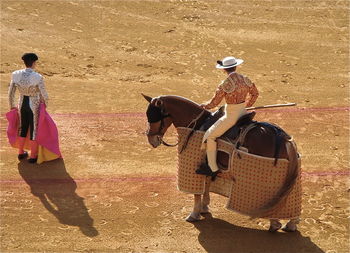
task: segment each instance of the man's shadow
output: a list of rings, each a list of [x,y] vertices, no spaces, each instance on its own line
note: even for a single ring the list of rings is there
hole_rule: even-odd
[[[205,219],[194,223],[194,225],[200,232],[198,238],[199,242],[206,251],[210,253],[292,253],[302,253],[304,252],[325,253],[307,237],[303,237],[298,231],[293,233],[287,233],[281,232],[271,233],[266,230],[262,230],[247,228],[236,226],[220,219],[215,218],[214,219],[210,213],[205,215]]]
[[[84,203],[84,199],[75,192],[77,188],[76,183],[66,170],[63,159],[58,159],[53,161],[43,163],[39,165],[37,164],[29,164],[26,160],[22,161],[18,164],[18,169],[21,176],[30,187],[32,194],[40,199],[44,207],[57,218],[60,223],[67,225],[80,227],[79,228],[83,234],[90,237],[94,237],[98,235],[98,231],[93,226],[93,220],[90,216],[87,208]]]

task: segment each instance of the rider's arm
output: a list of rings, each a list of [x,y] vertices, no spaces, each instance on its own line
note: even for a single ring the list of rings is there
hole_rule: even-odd
[[[204,105],[204,109],[211,109],[215,107],[220,104],[220,103],[225,96],[226,93],[225,92],[221,87],[222,86],[219,86],[216,91],[214,96],[213,96],[211,100]]]
[[[14,99],[15,99],[15,95],[16,87],[13,81],[13,79],[12,79],[9,85],[8,95],[9,101],[9,105],[10,109],[15,108]]]
[[[251,107],[255,102],[257,99],[259,95],[259,93],[254,83],[250,83],[252,84],[249,87],[249,98],[247,103],[247,107]]]
[[[48,100],[49,100],[47,91],[46,90],[43,77],[40,77],[39,84],[38,82],[38,86],[40,93],[40,101],[45,103],[46,107],[48,106]]]

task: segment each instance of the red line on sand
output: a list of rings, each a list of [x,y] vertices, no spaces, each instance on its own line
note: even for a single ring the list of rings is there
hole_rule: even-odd
[[[110,113],[55,113],[51,114],[52,116],[57,117],[78,117],[82,118],[87,117],[87,118],[96,117],[102,117],[125,118],[146,118],[146,113],[144,112],[128,112],[124,113],[112,112]],[[258,111],[266,113],[282,113],[297,112],[301,113],[306,112],[348,112],[350,111],[350,107],[319,107],[311,108],[299,107],[301,108],[295,107],[288,108],[284,107],[286,108],[279,108],[259,109]]]
[[[269,113],[298,112],[330,112],[334,111],[343,112],[350,111],[350,107],[323,107],[307,108],[303,107],[299,108],[295,107],[294,108],[290,107],[292,108],[277,108],[263,109],[259,109],[259,111]],[[53,116],[62,117],[99,117],[103,116],[110,117],[118,117],[122,118],[133,117],[146,117],[146,116],[145,112],[138,112],[120,113],[115,112],[117,113],[110,112],[112,113],[59,113],[53,114]]]
[[[130,112],[132,113],[62,113],[52,114],[53,116],[62,117],[102,117],[100,116],[107,117],[126,118],[131,117],[129,118],[134,117],[144,118],[146,117],[146,113],[134,112]]]
[[[86,182],[90,183],[99,182],[146,182],[169,181],[176,181],[176,176],[167,176],[137,177],[130,177],[122,176],[124,177],[89,178],[65,179],[37,179],[29,180],[33,183],[49,184],[52,183],[61,183],[72,182],[72,181],[85,183]],[[350,171],[348,170],[346,171],[324,171],[306,172],[302,172],[302,176],[306,177],[321,176],[350,176]],[[24,183],[24,180],[20,179],[12,179],[6,180],[0,180],[0,184]]]

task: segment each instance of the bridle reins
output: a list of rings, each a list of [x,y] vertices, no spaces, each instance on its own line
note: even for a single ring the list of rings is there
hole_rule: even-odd
[[[157,132],[152,134],[148,133],[147,134],[148,137],[156,136],[160,142],[162,144],[168,147],[175,147],[180,143],[178,142],[175,144],[169,144],[165,141],[163,139],[164,132],[163,134],[162,131],[164,127],[164,119],[171,116],[169,115],[171,114],[166,114],[161,116],[160,124],[159,128]]]
[[[170,114],[166,114],[168,115],[164,115],[161,120],[160,127],[158,131],[161,135],[158,135],[158,137],[162,145],[163,144],[164,146],[171,147],[175,147],[179,144],[179,140],[176,144],[168,144],[165,140],[164,142],[162,135],[163,137],[162,131],[164,127],[164,118],[170,117]]]
[[[163,139],[164,132],[163,134],[162,131],[164,127],[164,118],[170,117],[170,114],[163,114],[165,115],[161,115],[160,125],[157,133],[151,134],[147,133],[148,138],[149,137],[153,136],[157,136],[157,137],[161,144],[168,147],[175,147],[181,142],[180,140],[175,144],[169,144],[165,141]],[[180,152],[181,153],[186,147],[189,140],[189,139],[194,132],[194,130],[197,124],[198,120],[202,117],[205,112],[205,110],[202,110],[197,117],[192,120],[187,126],[187,128],[190,128],[192,124],[193,125],[191,129],[191,131],[187,137],[183,147],[182,148]]]

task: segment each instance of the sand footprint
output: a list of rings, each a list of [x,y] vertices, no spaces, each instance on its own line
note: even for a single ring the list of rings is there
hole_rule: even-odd
[[[48,219],[43,218],[41,215],[38,215],[38,216],[40,220],[40,221],[44,222],[48,222]]]
[[[131,230],[127,230],[125,231],[121,231],[120,234],[124,235],[129,236],[133,234]]]
[[[103,7],[98,5],[93,5],[92,7],[94,8],[103,9]]]
[[[61,230],[66,230],[70,229],[70,226],[66,225],[62,226],[56,227]]]
[[[159,206],[159,203],[155,202],[148,202],[150,203],[145,203],[146,208],[147,207],[151,207],[150,208]]]
[[[82,33],[83,31],[83,30],[72,28],[71,30],[75,32],[77,32]]]
[[[267,53],[269,51],[261,49],[260,48],[256,48],[256,50],[263,53]]]
[[[14,195],[14,192],[10,191],[4,191],[4,196],[10,196]],[[1,193],[0,195],[2,195]]]
[[[305,217],[304,222],[310,225],[315,224],[316,224],[316,220],[312,218],[306,218]]]
[[[53,240],[48,243],[53,246],[57,246],[61,243],[60,239],[56,238],[53,238],[55,239],[51,239]]]
[[[319,234],[318,231],[318,229],[317,231],[314,227],[314,229],[310,229],[310,228],[311,227],[306,228],[308,229],[310,230],[308,230],[304,232],[306,236],[311,237],[317,236]]]
[[[164,219],[160,221],[157,222],[159,223],[163,226],[164,225],[169,225],[171,222],[171,220],[167,218]]]
[[[102,225],[106,225],[108,222],[107,221],[103,219],[104,220],[100,220],[102,221],[98,224]]]
[[[117,196],[113,197],[112,203],[113,202],[119,202],[123,201],[123,198],[119,197],[120,196]]]
[[[162,211],[158,214],[157,215],[157,216],[162,217],[168,217],[169,215],[170,214],[166,211]]]
[[[318,115],[312,113],[311,116],[313,118],[316,120],[318,120],[322,121],[323,119],[323,117],[319,117]]]
[[[106,207],[111,207],[112,205],[112,203],[101,203]]]
[[[126,213],[135,214],[139,209],[139,207],[135,206],[130,206],[128,207],[132,210],[126,211]]]
[[[155,192],[151,192],[147,194],[150,196],[148,197],[156,197],[160,194]]]
[[[321,205],[321,206],[313,208],[313,210],[322,211],[320,210],[325,210],[325,209],[324,205]]]
[[[0,229],[5,229],[11,227],[7,224],[1,224],[0,227]]]
[[[32,200],[31,200],[25,199],[27,200],[20,200],[21,203],[26,204],[31,204],[32,202]]]
[[[172,234],[173,230],[173,228],[169,227],[162,227],[158,230],[162,231],[160,232],[163,233],[169,236]]]
[[[93,194],[86,195],[87,199],[88,198],[94,199],[97,198],[97,195]]]

